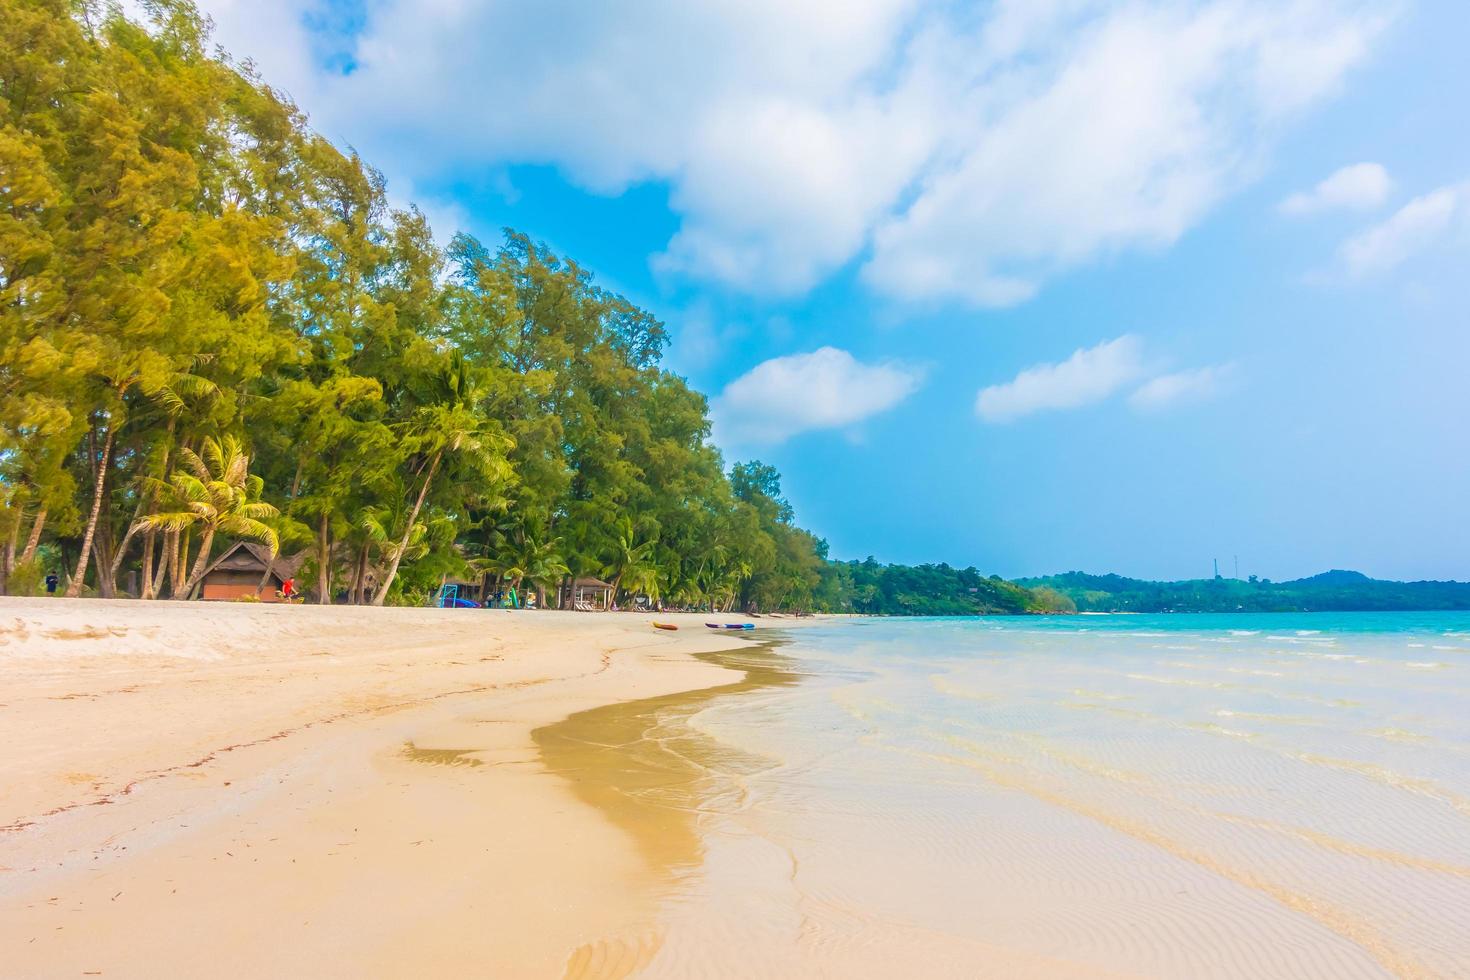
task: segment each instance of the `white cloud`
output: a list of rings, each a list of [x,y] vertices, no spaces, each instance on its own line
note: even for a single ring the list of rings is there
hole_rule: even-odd
[[[1381,164],[1366,162],[1343,167],[1323,180],[1310,190],[1292,194],[1281,202],[1278,209],[1284,214],[1296,216],[1311,214],[1329,210],[1371,210],[1382,205],[1391,191],[1393,184],[1387,171]]]
[[[1223,3],[1182,5],[1131,4],[1103,14],[1088,3],[1082,26],[1064,26],[1055,53],[1042,48],[1042,67],[1006,63],[997,81],[982,82],[967,101],[977,126],[965,131],[922,182],[911,205],[879,222],[864,277],[879,290],[906,298],[946,297],[981,305],[1005,305],[1026,299],[1063,270],[1125,249],[1168,247],[1254,172],[1257,157],[1286,112],[1330,92],[1377,28],[1372,18],[1352,16],[1344,5]],[[1036,57],[1036,45],[1020,43],[1021,58]],[[1287,69],[1294,58],[1314,66],[1298,73]]]
[[[1389,271],[1415,255],[1470,231],[1470,182],[1443,187],[1413,199],[1389,218],[1344,242],[1340,249],[1340,256],[1345,267],[1353,275],[1362,276]]]
[[[1168,246],[1251,175],[1285,117],[1333,93],[1384,24],[1382,0],[1002,0],[976,11],[938,0],[649,2],[587,5],[513,0],[374,0],[344,37],[308,25],[342,20],[327,0],[202,0],[227,48],[258,62],[266,78],[291,93],[330,138],[357,146],[392,178],[435,187],[445,175],[525,163],[549,164],[594,193],[617,193],[640,181],[665,181],[681,225],[654,263],[664,274],[712,279],[754,292],[799,292],[862,255],[866,282],[892,296],[1001,305],[1025,299],[1062,270],[1120,250]]]
[[[922,380],[922,372],[914,367],[893,363],[863,364],[846,351],[825,346],[813,352],[769,359],[729,384],[712,404],[716,443],[726,444],[780,443],[800,433],[815,430],[844,428],[892,408],[916,391]]]
[[[1176,404],[1202,400],[1218,392],[1235,367],[1230,363],[1160,374],[1144,355],[1142,340],[1131,334],[1089,348],[1076,350],[1065,362],[1036,365],[1023,371],[1009,382],[984,388],[979,393],[974,407],[978,416],[989,423],[1006,422],[1041,411],[1073,409],[1101,402],[1131,385],[1142,382],[1128,397],[1129,406],[1141,411],[1157,411]]]
[[[1126,335],[1090,348],[1077,350],[1065,362],[1033,366],[1023,371],[1009,382],[985,388],[977,395],[975,410],[982,419],[991,422],[1005,422],[1040,411],[1075,408],[1102,401],[1123,387],[1138,380],[1146,374],[1141,343],[1134,335]]]
[[[1183,371],[1157,376],[1144,383],[1130,395],[1128,401],[1133,408],[1143,411],[1158,411],[1176,404],[1204,400],[1216,394],[1233,370],[1233,365],[1224,364]]]

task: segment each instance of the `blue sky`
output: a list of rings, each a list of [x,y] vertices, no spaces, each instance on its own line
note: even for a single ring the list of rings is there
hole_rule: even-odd
[[[713,398],[717,438],[730,459],[761,458],[778,466],[803,523],[828,538],[836,557],[947,561],[1009,576],[1075,569],[1190,578],[1220,568],[1281,579],[1344,566],[1391,578],[1470,578],[1470,127],[1465,126],[1470,6],[1453,0],[1134,0],[1022,0],[975,4],[902,0],[609,5],[456,0],[205,0],[220,42],[297,100],[322,132],[384,169],[395,201],[419,203],[444,238],[459,228],[493,241],[505,225],[536,236],[665,319],[674,337],[668,363]]]

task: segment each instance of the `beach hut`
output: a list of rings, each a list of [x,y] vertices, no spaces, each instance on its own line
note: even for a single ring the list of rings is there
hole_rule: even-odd
[[[306,552],[291,557],[271,556],[269,547],[258,543],[241,541],[234,544],[208,566],[202,579],[200,597],[205,600],[229,601],[254,594],[263,602],[280,602],[277,594],[286,579],[294,576]]]
[[[611,606],[613,599],[613,588],[611,584],[596,578],[579,578],[572,581],[571,592],[572,608],[581,611],[607,611]]]

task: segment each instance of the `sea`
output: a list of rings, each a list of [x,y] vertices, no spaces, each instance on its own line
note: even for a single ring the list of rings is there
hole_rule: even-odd
[[[666,778],[641,776],[611,790],[660,818],[642,825],[651,845],[687,839],[690,850],[661,857],[667,878],[656,939],[639,975],[662,977],[1145,977],[1214,978],[1470,977],[1470,614],[1116,615],[954,619],[859,619],[781,633],[764,620],[750,646],[723,661],[751,671],[745,684],[646,704],[640,744],[664,757]]]

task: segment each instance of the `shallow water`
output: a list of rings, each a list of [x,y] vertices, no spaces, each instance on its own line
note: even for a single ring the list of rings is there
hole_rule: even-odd
[[[864,621],[791,633],[776,651],[753,648],[734,661],[753,670],[746,682],[707,692],[599,709],[537,734],[549,763],[638,840],[666,889],[661,917],[636,960],[639,976],[852,976],[1470,977],[1470,614],[1325,616],[1126,616],[1019,619]]]

